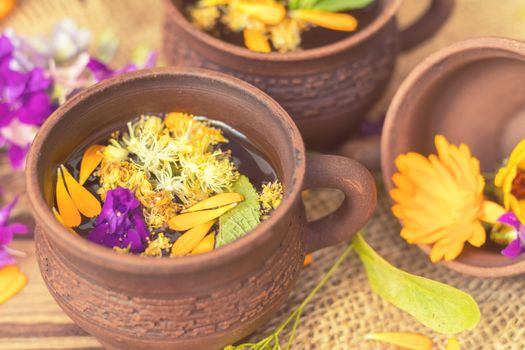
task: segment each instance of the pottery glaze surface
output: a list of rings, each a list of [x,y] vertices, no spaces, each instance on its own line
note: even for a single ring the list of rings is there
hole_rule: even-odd
[[[222,41],[196,29],[180,12],[181,2],[165,0],[166,12],[164,35],[164,53],[171,65],[203,67],[223,72],[249,82],[266,92],[280,103],[291,116],[299,127],[308,148],[317,149],[326,149],[334,147],[346,138],[359,121],[363,120],[367,111],[380,96],[385,88],[394,68],[400,45],[400,32],[397,26],[395,15],[402,0],[377,0],[378,14],[376,19],[362,30],[343,40],[327,45],[299,52],[283,53],[274,52],[267,54],[254,52]],[[405,33],[401,47],[408,48],[424,40],[424,36],[431,35],[445,20],[452,8],[452,0],[437,0],[429,11],[425,21]]]
[[[68,315],[82,328],[99,339],[106,347],[124,349],[218,349],[243,339],[270,317],[285,300],[301,270],[305,253],[349,239],[369,218],[375,205],[375,186],[370,174],[358,163],[342,157],[314,155],[306,155],[299,132],[284,110],[261,91],[239,80],[209,71],[167,68],[127,74],[104,82],[75,96],[50,117],[37,136],[29,156],[26,174],[28,193],[37,224],[36,239],[37,256],[43,277],[52,295]],[[53,217],[49,208],[53,203],[53,187],[56,167],[75,150],[91,142],[101,134],[120,127],[137,114],[170,111],[182,111],[219,119],[245,134],[273,164],[285,189],[284,201],[271,217],[243,238],[209,253],[176,259],[161,259],[119,254],[90,242],[61,226]],[[327,218],[307,225],[299,191],[310,186],[340,187],[347,197],[341,208]]]
[[[494,172],[510,154],[515,145],[525,137],[525,44],[514,40],[494,38],[480,38],[461,42],[432,55],[420,64],[404,81],[394,98],[386,117],[381,146],[381,156],[383,176],[388,190],[393,188],[391,177],[396,171],[394,160],[400,154],[412,151],[424,154],[435,153],[433,142],[435,134],[443,134],[453,144],[464,143],[469,146],[474,156],[479,159],[482,172]],[[466,243],[464,252],[455,260],[443,264],[462,273],[486,277],[499,277],[525,273],[525,256],[513,260],[500,254],[501,247],[488,242],[483,248],[474,248]],[[427,254],[431,247],[420,246]]]

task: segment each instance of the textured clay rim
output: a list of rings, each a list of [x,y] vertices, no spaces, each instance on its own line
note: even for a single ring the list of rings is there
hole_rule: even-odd
[[[186,18],[173,3],[172,0],[165,0],[166,16],[171,20],[175,21],[179,27],[194,39],[211,47],[219,51],[226,52],[234,56],[255,60],[277,62],[284,62],[308,60],[334,55],[359,44],[365,41],[379,31],[394,17],[402,3],[402,0],[385,0],[386,4],[381,13],[369,24],[364,29],[349,37],[324,46],[297,52],[281,53],[277,52],[265,53],[255,52],[243,47],[237,46],[214,37],[198,29],[191,23]]]
[[[446,66],[455,64],[455,58],[461,58],[468,54],[477,54],[481,57],[490,57],[491,53],[513,55],[518,59],[525,60],[525,43],[510,39],[493,37],[483,37],[459,42],[435,53],[428,57],[411,72],[401,85],[390,104],[385,121],[381,142],[381,165],[384,181],[389,191],[393,186],[391,179],[396,167],[391,165],[395,156],[392,152],[393,148],[389,146],[395,143],[400,127],[399,119],[405,117],[400,113],[404,104],[411,100],[413,92],[431,84],[439,77]],[[518,275],[525,272],[525,260],[498,267],[485,267],[466,264],[457,260],[439,263],[451,269],[464,274],[482,277],[502,277]],[[430,245],[417,245],[428,255],[431,249]]]
[[[194,69],[167,67],[129,73],[101,82],[79,93],[56,110],[41,127],[31,147],[26,164],[26,181],[28,197],[38,224],[49,233],[56,235],[62,244],[60,248],[67,249],[79,259],[84,260],[89,256],[89,260],[99,265],[121,272],[140,274],[160,275],[180,272],[189,273],[226,263],[246,254],[270,239],[273,225],[283,219],[292,208],[301,191],[305,173],[305,149],[299,131],[286,111],[269,96],[246,82],[223,74],[202,69]],[[277,119],[272,122],[289,131],[289,141],[295,149],[297,163],[288,188],[281,204],[270,217],[241,239],[208,253],[189,256],[179,259],[157,259],[132,255],[120,255],[109,249],[91,242],[77,235],[73,235],[55,219],[40,190],[37,172],[38,159],[43,143],[50,131],[59,120],[80,102],[90,98],[103,98],[105,89],[117,87],[121,84],[143,79],[148,80],[160,76],[183,76],[200,80],[205,79],[243,92],[267,107],[269,115],[275,115]]]

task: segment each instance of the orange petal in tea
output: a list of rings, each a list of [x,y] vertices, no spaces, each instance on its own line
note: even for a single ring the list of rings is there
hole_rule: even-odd
[[[248,15],[252,18],[261,22],[268,25],[277,25],[285,18],[286,14],[286,10],[284,6],[280,3],[276,1],[264,2],[255,2],[241,1],[234,4],[234,9]]]
[[[387,332],[383,333],[378,333],[368,334],[364,339],[370,340],[374,340],[391,344],[398,346],[404,349],[415,350],[431,350],[433,345],[432,340],[425,336],[417,333],[395,332]]]
[[[450,337],[452,338],[449,338],[448,342],[447,342],[445,350],[461,350],[461,348],[458,341],[455,337]]]
[[[62,164],[61,168],[63,172],[65,182],[69,193],[73,202],[78,210],[84,215],[89,218],[94,217],[100,214],[101,210],[101,205],[95,196],[84,187],[78,183],[65,167]]]
[[[102,160],[103,156],[103,151],[105,147],[101,145],[92,145],[87,148],[83,155],[80,166],[79,182],[82,186],[87,180],[93,171],[95,170]]]
[[[271,48],[268,40],[266,36],[261,32],[257,30],[251,29],[245,29],[243,33],[244,41],[245,46],[249,49],[253,51],[266,53],[271,52]]]
[[[17,266],[13,265],[8,265],[0,270],[0,304],[4,303],[10,299],[23,289],[23,288],[27,283],[27,279],[26,275],[19,270]]]
[[[175,216],[169,220],[169,227],[176,231],[185,231],[202,224],[206,223],[219,217],[237,205],[237,203],[233,203],[217,209],[194,212],[185,213]]]
[[[313,261],[313,256],[310,254],[306,254],[305,258],[304,259],[303,266],[306,267],[310,265]]]
[[[64,182],[60,168],[57,172],[56,197],[56,202],[58,209],[59,215],[62,221],[62,224],[68,227],[75,227],[81,224],[81,218],[80,214],[68,192],[64,183]]]
[[[215,222],[216,221],[212,220],[195,227],[190,230],[186,232],[180,237],[176,240],[172,247],[171,254],[172,257],[178,257],[186,255],[196,248],[197,246],[203,239],[207,234]]]
[[[326,11],[312,10],[297,10],[292,12],[292,17],[325,28],[333,30],[342,31],[346,31],[351,32],[356,30],[358,23],[355,17],[348,14],[342,13],[335,13]]]
[[[58,222],[60,222],[63,226],[64,224],[64,223],[58,211],[57,211],[53,206],[52,211],[54,215],[54,216]]]
[[[244,200],[244,198],[241,194],[237,193],[222,193],[206,199],[192,206],[183,212],[192,212],[216,208],[226,205],[240,202]]]
[[[215,241],[215,232],[213,232],[209,234],[199,242],[197,246],[191,251],[191,254],[200,254],[212,251],[214,249]]]

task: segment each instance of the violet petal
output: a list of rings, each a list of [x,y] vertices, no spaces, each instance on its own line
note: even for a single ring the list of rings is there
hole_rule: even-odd
[[[519,238],[510,243],[506,248],[502,250],[502,254],[506,256],[511,258],[515,258],[519,256],[523,251],[521,247],[520,240]]]

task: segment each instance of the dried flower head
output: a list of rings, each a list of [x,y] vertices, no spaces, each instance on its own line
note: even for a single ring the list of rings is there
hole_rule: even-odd
[[[162,257],[164,251],[169,251],[172,245],[172,244],[169,238],[164,235],[164,233],[159,233],[156,239],[149,241],[148,246],[146,249],[143,254],[147,256],[160,257]]]
[[[279,206],[282,200],[283,196],[283,188],[281,182],[277,180],[273,182],[266,183],[262,185],[262,190],[259,196],[259,201],[260,201],[263,213],[268,213],[270,210],[275,209]]]

